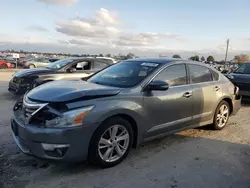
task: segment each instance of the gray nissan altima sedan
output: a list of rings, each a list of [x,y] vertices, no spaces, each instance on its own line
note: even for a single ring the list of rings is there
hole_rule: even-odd
[[[123,61],[94,74],[83,81],[55,81],[40,86],[32,90],[15,104],[11,121],[13,136],[16,143],[24,153],[41,158],[68,161],[77,161],[88,160],[102,167],[111,167],[121,162],[128,154],[132,147],[136,147],[143,142],[157,137],[200,126],[209,125],[214,129],[220,130],[225,127],[230,115],[235,115],[240,108],[241,98],[238,94],[238,88],[231,83],[226,77],[214,69],[203,64],[186,60],[174,59],[132,59],[134,60]]]

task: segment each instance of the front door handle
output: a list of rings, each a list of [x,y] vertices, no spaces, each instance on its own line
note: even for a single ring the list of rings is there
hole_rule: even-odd
[[[220,88],[217,86],[215,86],[215,91],[218,91]]]
[[[183,97],[188,98],[192,96],[193,95],[189,92],[187,92],[183,94]]]

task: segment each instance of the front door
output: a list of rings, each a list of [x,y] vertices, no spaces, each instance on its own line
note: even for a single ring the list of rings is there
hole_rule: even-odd
[[[93,62],[91,61],[90,61],[83,60],[81,61],[76,62],[71,65],[66,67],[65,69],[74,68],[75,70],[74,72],[65,74],[62,74],[63,79],[68,80],[81,80],[79,79],[87,77],[94,73],[93,69],[92,71],[92,66]],[[62,79],[61,77],[60,79]]]
[[[144,91],[144,99],[145,109],[148,115],[148,122],[147,132],[145,137],[151,137],[162,133],[169,132],[181,129],[187,127],[192,124],[193,106],[193,91],[192,86],[188,85],[187,72],[186,66],[183,62],[182,64],[176,64],[168,66],[157,75],[153,80],[159,80],[166,81],[169,85],[169,89],[165,91]]]
[[[39,58],[37,61],[37,67],[44,67],[48,66],[50,62],[49,61],[49,60],[43,58]]]

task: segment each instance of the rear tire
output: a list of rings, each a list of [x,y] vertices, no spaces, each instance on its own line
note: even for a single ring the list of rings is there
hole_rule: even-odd
[[[9,67],[5,64],[1,64],[3,65],[0,65],[0,69],[7,69]]]
[[[89,147],[89,155],[88,157],[89,161],[103,168],[107,168],[112,167],[118,164],[124,160],[128,154],[132,146],[133,142],[133,130],[130,123],[127,120],[120,117],[113,117],[103,122],[95,132],[91,140]]]
[[[212,123],[212,128],[215,130],[222,130],[226,125],[228,121],[230,113],[230,109],[229,105],[226,101],[222,100],[224,101],[221,101],[216,110],[214,116],[213,125]]]

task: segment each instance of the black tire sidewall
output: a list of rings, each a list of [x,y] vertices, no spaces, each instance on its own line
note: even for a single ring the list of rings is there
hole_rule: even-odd
[[[230,113],[230,108],[228,102],[227,102],[223,100],[223,101],[220,102],[216,109],[214,116],[213,126],[215,130],[222,130],[226,125],[229,119],[229,117],[228,115],[227,121],[223,127],[219,127],[217,121],[217,115],[221,106],[224,105],[225,105],[229,108],[228,109]]]
[[[103,168],[113,167],[114,166],[120,163],[127,156],[129,152],[132,147],[134,135],[133,130],[130,123],[126,119],[119,117],[113,117],[103,122],[97,129],[92,137],[89,148],[89,158],[88,160],[94,164],[95,164]],[[130,139],[128,148],[124,155],[118,160],[114,162],[107,162],[103,161],[99,155],[98,151],[98,147],[99,141],[101,137],[107,129],[116,124],[124,126],[127,130],[129,134]]]
[[[3,65],[0,65],[0,69],[7,69],[9,67],[5,64],[1,64]]]

